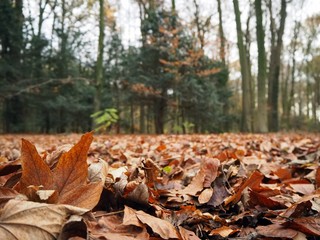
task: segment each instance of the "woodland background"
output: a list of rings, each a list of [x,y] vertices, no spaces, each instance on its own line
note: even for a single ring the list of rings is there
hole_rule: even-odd
[[[310,13],[303,6],[313,6],[318,0],[291,0],[211,1],[195,0],[178,1],[134,0],[118,1],[108,0],[0,0],[0,133],[17,132],[51,133],[88,131],[96,127],[91,114],[107,109],[116,115],[107,131],[118,133],[204,133],[231,131],[262,132],[288,130],[320,131],[320,38],[320,10]],[[120,14],[126,8],[129,15]],[[131,26],[131,30],[127,32],[127,26]]]

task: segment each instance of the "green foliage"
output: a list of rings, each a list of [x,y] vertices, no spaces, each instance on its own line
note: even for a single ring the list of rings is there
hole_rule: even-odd
[[[112,124],[117,123],[119,119],[118,112],[116,109],[112,108],[107,108],[105,109],[94,113],[89,117],[93,118],[96,127],[95,130],[98,131],[106,131]]]
[[[162,169],[166,174],[170,174],[172,171],[172,166],[168,166],[170,165],[166,166]]]

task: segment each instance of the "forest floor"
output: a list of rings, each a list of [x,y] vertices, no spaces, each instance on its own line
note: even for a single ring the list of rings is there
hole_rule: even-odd
[[[320,239],[320,135],[305,133],[247,134],[187,135],[94,135],[88,133],[83,135],[75,134],[45,135],[0,135],[0,239],[120,239],[124,240],[137,239],[180,239],[185,240],[208,239]]]

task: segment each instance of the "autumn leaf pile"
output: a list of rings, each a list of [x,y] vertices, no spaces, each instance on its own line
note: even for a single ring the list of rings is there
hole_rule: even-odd
[[[264,135],[238,134],[203,135],[166,135],[106,136],[87,133],[82,136],[76,135],[24,135],[0,135],[0,239],[135,239],[178,239],[185,240],[208,239],[320,239],[320,164],[320,136],[313,134],[268,134]]]

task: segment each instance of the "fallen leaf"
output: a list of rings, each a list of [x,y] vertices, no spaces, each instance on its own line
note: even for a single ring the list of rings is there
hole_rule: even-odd
[[[104,179],[99,182],[96,182],[87,184],[88,171],[87,156],[88,150],[93,139],[92,132],[83,135],[78,143],[67,152],[63,153],[53,173],[47,164],[42,160],[35,147],[35,146],[26,140],[22,140],[22,154],[21,158],[22,164],[22,176],[19,183],[18,188],[19,191],[29,196],[31,200],[43,202],[43,200],[48,199],[47,203],[54,203],[69,204],[75,206],[92,209],[98,202],[103,189]],[[39,195],[38,190],[52,190],[51,194],[46,198],[45,194],[49,194],[49,192],[44,192]],[[30,186],[34,186],[34,190],[30,189]]]
[[[272,225],[263,226],[259,226],[255,229],[258,233],[259,234],[266,237],[279,238],[294,238],[298,233],[298,231],[285,227],[279,224],[270,224]]]
[[[6,162],[0,165],[0,176],[4,176],[15,172],[21,169],[21,163],[20,159],[17,159],[17,160]]]
[[[96,162],[91,163],[88,169],[88,178],[90,182],[97,182],[101,181],[104,184],[106,178],[108,174],[108,163],[105,161],[101,159],[100,159]]]
[[[147,232],[146,227],[142,224],[138,227],[134,225],[126,225],[122,223],[122,218],[118,216],[114,215],[112,216],[103,216],[99,219],[97,223],[89,222],[89,231],[91,232],[90,236],[95,239],[103,239],[112,240],[116,239],[127,240],[147,240],[151,238]]]
[[[264,206],[262,207],[266,207],[269,209],[285,209],[286,207],[285,205],[280,202],[274,200],[263,194],[263,192],[257,192],[253,190],[250,190],[249,194],[250,196],[250,203],[253,207],[257,205]]]
[[[178,227],[179,231],[179,232],[181,236],[182,240],[200,240],[200,238],[196,236],[196,234],[195,233],[180,226]]]
[[[225,238],[229,236],[229,235],[234,233],[238,231],[239,230],[235,230],[227,226],[223,226],[219,228],[217,228],[212,230],[209,235],[211,236],[214,235],[220,235],[220,236]]]
[[[54,170],[55,188],[59,193],[59,197],[63,199],[66,194],[70,195],[70,192],[77,192],[82,185],[86,184],[88,174],[87,153],[89,149],[91,143],[93,139],[92,133],[87,133],[81,137],[80,141],[66,153],[62,154],[62,155],[58,162],[57,166]]]
[[[259,185],[264,177],[259,171],[256,171],[251,174],[251,175],[240,187],[235,194],[229,197],[224,201],[225,205],[232,203],[234,204],[240,200],[242,195],[243,190],[247,187],[253,187]]]
[[[220,162],[218,159],[214,158],[215,159],[209,158],[205,160],[204,165],[202,168],[205,170],[205,178],[204,180],[203,187],[211,187],[212,182],[217,178],[218,174],[218,167],[220,166]]]
[[[199,192],[203,190],[204,187],[210,187],[212,182],[215,180],[218,174],[218,168],[221,162],[217,159],[207,158],[203,163],[199,171],[188,186],[183,189],[183,190],[179,191],[180,194],[188,194],[194,196],[196,196]]]
[[[82,216],[76,215],[72,215],[68,220],[63,226],[60,234],[58,240],[76,240],[76,236],[77,237],[80,239],[87,239],[88,237],[87,227],[84,221]]]
[[[215,207],[223,203],[226,198],[230,195],[226,188],[225,184],[226,182],[223,176],[221,175],[214,181],[213,185],[213,189],[214,193],[213,193],[211,198],[207,204]]]
[[[4,206],[8,201],[15,198],[19,193],[16,191],[12,189],[3,187],[0,187],[0,208]]]
[[[315,236],[320,236],[320,218],[318,217],[300,217],[302,218],[298,218],[290,219],[284,223],[282,224],[285,228],[286,227],[299,231],[308,235]]]
[[[55,205],[40,203],[26,201],[10,200],[0,212],[0,239],[13,240],[20,239],[29,240],[38,239],[47,240],[56,239],[60,233],[63,225],[71,215],[81,215],[87,212],[89,210],[66,205]]]
[[[135,214],[138,219],[144,224],[148,225],[152,230],[153,232],[158,234],[164,239],[171,239],[169,238],[179,239],[178,233],[177,232],[174,226],[169,222],[150,215],[140,210],[138,211],[132,209],[130,212]],[[125,206],[125,208],[130,208],[127,206]]]
[[[80,186],[78,186],[75,191],[66,192],[62,197],[59,197],[58,203],[63,204],[68,204],[79,207],[84,208],[90,209],[94,208],[99,201],[103,188],[103,183],[101,182],[94,182],[92,183],[87,184]]]
[[[50,166],[51,166],[58,162],[59,159],[63,153],[67,152],[72,148],[72,144],[65,144],[61,146],[60,146],[54,151],[50,154],[46,156],[46,163]]]
[[[202,204],[209,202],[209,201],[211,198],[213,194],[214,190],[211,188],[208,188],[204,189],[201,193],[198,198],[199,203]]]
[[[41,158],[36,149],[35,146],[28,141],[22,138],[21,156],[22,174],[21,178],[19,182],[19,187],[22,193],[24,193],[30,185],[39,186],[43,186],[43,189],[48,190],[53,190],[53,175],[49,167],[42,158]]]

